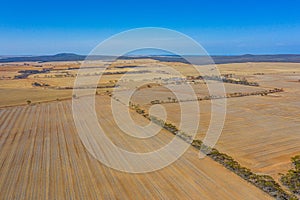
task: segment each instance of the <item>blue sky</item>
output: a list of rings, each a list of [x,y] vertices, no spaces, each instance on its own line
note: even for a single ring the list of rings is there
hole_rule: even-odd
[[[300,1],[295,0],[285,1],[264,1],[260,0],[244,1],[207,1],[164,1],[160,0],[146,1],[83,1],[79,2],[73,1],[10,1],[1,2],[0,23],[0,55],[29,55],[52,54],[63,52],[72,52],[82,54],[87,54],[101,41],[112,35],[129,29],[141,27],[162,27],[176,30],[188,35],[197,41],[211,54],[220,54],[225,55],[250,53],[255,54],[300,53]]]

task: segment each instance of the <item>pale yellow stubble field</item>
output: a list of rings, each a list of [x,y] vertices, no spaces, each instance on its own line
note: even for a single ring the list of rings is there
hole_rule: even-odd
[[[284,173],[291,168],[290,161],[291,157],[300,153],[300,135],[299,131],[300,125],[300,106],[299,102],[300,96],[300,72],[299,74],[300,65],[292,63],[266,63],[265,68],[263,62],[256,65],[252,63],[245,63],[243,64],[233,64],[219,65],[219,69],[225,73],[234,72],[234,69],[238,69],[236,73],[244,74],[250,80],[259,82],[261,88],[283,88],[284,92],[277,93],[264,96],[256,96],[232,98],[227,99],[227,112],[225,124],[222,134],[216,146],[219,150],[232,156],[240,163],[256,172],[271,175],[277,180],[279,177],[278,173]],[[200,115],[200,125],[197,138],[203,139],[208,127],[210,120],[210,101],[199,101]],[[171,103],[169,104],[163,104],[168,114],[168,120],[178,125],[180,121],[180,108],[178,104]],[[253,75],[257,73],[265,73],[262,75]],[[141,99],[137,93],[136,99]],[[232,88],[236,86],[231,84]],[[184,103],[188,106],[188,102]],[[148,104],[145,108],[149,108]]]
[[[107,167],[96,160],[85,149],[77,133],[73,120],[70,100],[46,103],[28,106],[17,106],[0,110],[0,133],[1,137],[0,144],[0,172],[1,176],[0,187],[1,196],[5,199],[20,198],[31,199],[73,199],[77,198],[100,199],[160,199],[271,199],[268,195],[209,158],[199,160],[197,151],[191,147],[181,158],[171,165],[159,171],[142,174],[123,173]],[[107,96],[96,96],[96,105],[99,122],[113,142],[122,148],[138,152],[147,152],[153,150],[157,147],[161,147],[175,136],[164,130],[154,137],[137,142],[134,138],[128,136],[120,130],[114,121],[110,106],[111,99]],[[130,111],[134,119],[141,124],[148,124],[147,120],[133,111]]]

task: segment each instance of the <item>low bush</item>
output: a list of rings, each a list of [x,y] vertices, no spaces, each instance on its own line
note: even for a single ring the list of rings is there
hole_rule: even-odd
[[[284,175],[282,175],[280,179],[283,184],[289,188],[289,190],[295,194],[300,195],[300,155],[298,155],[296,156],[291,158],[292,163],[293,165],[293,169],[291,169]]]

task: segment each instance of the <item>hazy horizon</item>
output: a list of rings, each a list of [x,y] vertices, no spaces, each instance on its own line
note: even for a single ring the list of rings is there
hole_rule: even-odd
[[[49,54],[41,54],[23,55],[0,55],[0,60],[2,56],[2,58],[9,57],[31,57],[48,56],[53,56],[63,54],[74,54],[80,56],[88,56],[88,54],[82,54],[70,52],[57,52],[59,53]],[[293,54],[287,53],[279,53],[277,54],[218,54],[208,55],[213,57],[218,56],[229,56],[227,57],[236,56],[263,56],[282,55],[300,55],[300,53],[291,53]],[[130,56],[152,56],[179,56],[177,57],[184,56],[198,56],[200,55],[187,54],[181,55],[177,55],[159,54],[135,54],[133,55],[127,55]],[[115,55],[93,55],[96,56],[117,56]],[[203,56],[205,56],[204,54]],[[126,55],[125,56],[126,58]]]

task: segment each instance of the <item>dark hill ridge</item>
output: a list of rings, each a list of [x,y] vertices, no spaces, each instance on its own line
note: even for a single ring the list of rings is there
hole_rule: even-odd
[[[85,58],[85,56],[69,53],[63,53],[54,55],[36,56],[32,56],[16,57],[11,57],[0,59],[0,62],[37,62],[41,62],[60,61],[77,61],[84,60]]]
[[[289,54],[267,55],[257,55],[245,54],[247,55],[227,56],[210,56],[216,64],[233,63],[256,62],[287,62],[300,63],[300,54]],[[88,56],[83,55],[79,55],[71,53],[60,53],[62,54],[40,56],[6,57],[0,57],[0,63],[9,62],[41,62],[62,61],[83,61]],[[136,58],[134,59],[150,58],[155,59],[160,61],[171,62],[182,62],[186,63],[186,60],[179,56],[158,56],[155,55],[151,56],[123,56],[119,58],[126,59],[131,59]],[[209,58],[204,56],[184,56],[191,60],[193,64],[210,64],[211,62]],[[116,56],[110,56],[101,55],[97,56],[91,56],[87,58],[90,60],[112,60],[116,58]]]
[[[289,54],[267,55],[256,55],[246,54],[248,55],[228,56],[211,56],[211,57],[216,64],[236,63],[255,62],[285,62],[300,63],[300,54]],[[187,58],[193,63],[191,64],[210,64],[211,62],[210,58],[206,56],[184,56]],[[184,59],[178,56],[153,56],[152,58],[157,60],[170,62],[174,61],[187,63],[185,62],[188,62]]]

